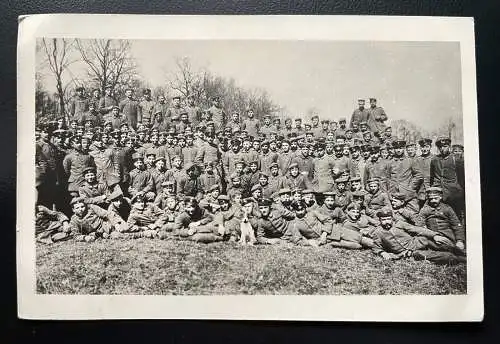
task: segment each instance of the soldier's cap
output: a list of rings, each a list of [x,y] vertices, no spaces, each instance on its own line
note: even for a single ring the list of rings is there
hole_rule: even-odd
[[[176,95],[172,96],[172,99],[181,99],[181,96],[178,94],[174,94]]]
[[[173,185],[176,183],[172,180],[165,180],[161,182],[161,186],[164,186]]]
[[[326,119],[321,120],[321,123],[330,123],[330,121]]]
[[[351,129],[347,129],[346,128],[345,133],[352,132],[354,131]],[[354,126],[354,123],[353,124]]]
[[[208,192],[211,192],[216,190],[220,191],[219,186],[218,184],[216,184],[212,185],[209,189]]]
[[[346,208],[347,211],[354,209],[356,209],[360,210],[360,206],[357,204],[352,202],[348,204]]]
[[[391,193],[391,195],[390,195],[392,199],[396,199],[401,201],[405,201],[405,197],[406,198],[404,194],[400,192],[393,192],[395,193]]]
[[[186,196],[184,199],[184,203],[187,205],[188,204],[196,206],[198,203],[197,199],[194,197],[190,196]]]
[[[261,171],[260,173],[259,171],[259,177],[262,176],[268,178],[269,178],[268,174],[266,174],[266,173]]]
[[[432,140],[428,138],[423,138],[419,140],[418,143],[421,147],[429,145],[429,146],[432,145]]]
[[[247,198],[243,198],[241,201],[241,204],[244,205],[255,202],[255,199],[252,197],[245,197]]]
[[[185,138],[186,138],[184,134],[179,133],[177,136],[177,139],[180,140],[185,140]]]
[[[302,119],[300,118],[295,118],[294,121],[297,122],[302,122]]]
[[[274,167],[279,168],[279,164],[277,162],[273,162],[269,165],[269,169],[273,168]]]
[[[393,215],[392,209],[388,208],[389,207],[385,207],[383,208],[376,213],[377,217],[382,218],[392,217]]]
[[[367,125],[367,122],[365,121],[361,121],[359,124],[360,126],[363,125]]]
[[[237,146],[241,145],[241,140],[237,138],[232,138],[234,139],[230,139],[232,140],[230,141],[233,146]]]
[[[365,131],[364,133],[363,131],[363,136],[371,136],[372,134],[372,132],[370,131]]]
[[[211,99],[214,100],[220,100],[220,97],[218,96],[212,96]]]
[[[302,191],[303,196],[304,195],[307,194],[314,194],[314,191],[311,189],[306,189]]]
[[[66,132],[66,130],[62,129],[56,129],[58,130],[54,130],[52,134],[55,136],[64,136],[64,135]]]
[[[161,161],[166,162],[166,158],[163,156],[159,156],[157,157],[156,157],[154,161],[155,163],[159,161]]]
[[[145,155],[145,156],[149,156],[152,155],[156,157],[156,150],[152,148],[148,148],[147,150],[146,148]]]
[[[341,178],[337,178],[335,181],[336,184],[341,183],[347,183],[349,180],[349,178],[345,177],[339,177]]]
[[[457,143],[456,143],[452,145],[452,148],[458,147],[463,149],[464,148],[463,144]]]
[[[441,187],[433,186],[426,189],[426,191],[427,194],[442,194],[443,192],[442,188]]]
[[[190,172],[189,171],[194,169],[199,170],[199,166],[197,164],[193,163],[188,163],[186,166],[186,172]]]
[[[395,148],[404,148],[406,144],[406,141],[401,139],[397,139],[392,142],[392,147]]]
[[[407,147],[412,146],[416,146],[416,143],[412,141],[411,141],[407,143],[406,146]]]
[[[354,197],[364,198],[365,197],[365,193],[363,191],[359,190],[355,191],[352,194],[353,198]]]
[[[335,143],[333,148],[334,148],[335,151],[339,151],[343,150],[344,146],[344,144],[340,143]]]
[[[344,117],[339,118],[339,122],[338,120],[339,124],[341,122],[346,122],[346,118]]]
[[[380,181],[380,178],[378,177],[371,177],[373,178],[369,178],[366,183],[369,184],[373,183],[377,183],[377,185]]]
[[[326,191],[328,192],[323,192],[323,196],[326,198],[327,197],[334,197],[336,196],[335,192],[331,191]]]
[[[365,99],[361,98],[360,99],[359,97],[358,102],[365,102]]]
[[[357,181],[361,181],[361,177],[359,176],[355,176],[351,178],[350,181],[352,182]]]
[[[77,87],[75,89],[76,92],[83,91],[85,90],[85,88],[81,86]]]
[[[261,142],[263,140],[262,137],[257,136],[253,138],[253,142]]]
[[[151,89],[147,89],[147,88],[143,90],[143,94],[146,95],[147,94],[151,94]]]
[[[143,156],[139,153],[136,153],[132,154],[132,159],[134,162],[138,160],[143,160]]]
[[[349,147],[350,151],[362,150],[360,149],[362,148],[358,145],[355,144]]]
[[[246,162],[245,161],[240,159],[241,160],[237,160],[235,163],[235,165],[240,164],[242,164],[244,168],[246,166]]]
[[[252,186],[251,191],[252,193],[257,190],[262,190],[262,186],[260,184],[256,184]]]
[[[96,168],[91,166],[88,166],[84,168],[83,171],[83,175],[85,175],[87,173],[91,172],[95,174],[96,172]]]
[[[272,202],[270,199],[264,198],[258,201],[258,206],[261,207],[261,206],[263,207],[267,207],[271,206]]]
[[[289,194],[291,194],[291,190],[288,188],[283,188],[278,191],[278,195]]]
[[[451,139],[448,137],[442,136],[437,138],[435,144],[438,147],[440,147],[446,144],[451,144]]]
[[[370,101],[377,101],[377,99],[375,98],[369,98]]]
[[[248,164],[249,166],[255,164],[253,165],[258,165],[259,161],[258,163],[258,160],[252,160],[254,161],[250,161]]]
[[[114,201],[119,199],[123,197],[123,193],[121,188],[118,186],[116,186],[112,193],[107,197],[109,201]]]
[[[226,195],[219,195],[217,199],[220,202],[230,202],[230,197]]]
[[[298,163],[291,163],[289,166],[288,170],[289,168],[289,170],[295,167],[299,168],[297,167],[299,167]]]
[[[73,206],[76,204],[81,203],[85,204],[85,199],[82,197],[79,196],[72,198],[70,202],[70,205]]]
[[[326,144],[326,138],[324,137],[320,137],[316,139],[317,143],[324,144]]]

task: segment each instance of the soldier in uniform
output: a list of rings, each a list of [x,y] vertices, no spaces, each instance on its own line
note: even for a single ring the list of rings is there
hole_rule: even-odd
[[[368,123],[370,115],[369,111],[365,108],[365,100],[363,99],[358,99],[358,107],[357,109],[353,111],[353,113],[351,117],[350,125],[351,129],[354,121],[359,123],[364,122]]]
[[[260,131],[260,124],[259,120],[254,117],[254,110],[250,108],[248,108],[246,114],[247,118],[243,120],[242,125],[242,130],[246,130],[249,135],[255,137]]]
[[[126,98],[119,103],[119,111],[124,114],[124,118],[125,117],[130,128],[137,129],[137,124],[141,119],[141,109],[139,105],[138,101],[133,98],[133,89],[129,88],[125,90],[125,94]]]
[[[227,118],[226,119],[226,114],[222,107],[220,102],[220,98],[216,96],[212,97],[212,105],[208,110],[211,115],[211,120],[214,122],[215,130],[218,131],[222,130],[224,128]]]
[[[377,105],[377,98],[369,98],[370,106],[368,109],[369,115],[369,121],[368,125],[371,131],[375,133],[376,132],[384,131],[386,126],[384,122],[388,119],[384,109]]]
[[[149,125],[153,124],[153,112],[155,105],[155,103],[151,97],[151,89],[145,89],[143,92],[143,98],[141,102],[139,104],[140,109],[141,117],[140,121],[145,124]]]
[[[446,137],[440,137],[436,140],[435,144],[439,151],[438,155],[432,157],[430,165],[430,185],[442,187],[443,193],[443,200],[446,204],[450,205],[458,216],[463,218],[465,214],[465,210],[464,177],[464,161],[451,153],[450,148],[451,140]]]
[[[77,94],[73,98],[69,106],[69,118],[67,121],[75,119],[80,123],[82,117],[89,109],[89,101],[85,95],[85,87],[77,87],[75,90]]]
[[[431,153],[431,148],[432,140],[427,138],[423,138],[418,141],[419,146],[421,154],[415,158],[416,163],[422,174],[424,179],[422,184],[418,192],[418,198],[420,207],[422,207],[425,202],[426,198],[426,189],[431,186],[430,181],[430,164],[433,156]]]
[[[105,89],[105,94],[104,96],[100,98],[97,108],[101,115],[105,117],[112,111],[113,107],[118,106],[118,102],[116,100],[113,96],[113,88],[111,85],[107,85]]]

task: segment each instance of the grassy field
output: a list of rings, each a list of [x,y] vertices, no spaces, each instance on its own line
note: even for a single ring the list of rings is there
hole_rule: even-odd
[[[234,243],[221,243],[206,245],[180,241],[165,241],[146,239],[127,240],[101,240],[91,244],[70,241],[49,245],[37,244],[37,289],[38,293],[61,294],[205,294],[461,294],[466,293],[466,265],[451,266],[437,266],[426,262],[409,260],[390,262],[374,256],[370,251],[352,251],[330,248],[271,246],[241,247]]]

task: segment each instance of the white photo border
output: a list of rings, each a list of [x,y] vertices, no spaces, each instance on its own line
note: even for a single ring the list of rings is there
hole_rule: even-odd
[[[17,79],[18,83],[17,182],[17,253],[18,317],[28,319],[220,319],[243,320],[373,321],[421,322],[482,321],[484,313],[481,213],[475,55],[474,24],[473,18],[433,17],[329,16],[172,16],[132,15],[50,14],[19,17]],[[46,295],[36,294],[35,253],[33,209],[35,201],[34,136],[35,116],[35,46],[37,37],[196,40],[291,40],[338,41],[416,41],[459,42],[461,55],[463,117],[465,158],[467,230],[467,295],[429,296],[412,295],[390,296],[200,296]]]

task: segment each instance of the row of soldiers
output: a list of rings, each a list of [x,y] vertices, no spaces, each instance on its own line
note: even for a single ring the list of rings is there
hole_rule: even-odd
[[[192,208],[208,216],[202,227],[209,233],[192,229],[194,220],[183,220],[187,227],[183,235],[197,241],[208,242],[238,237],[238,225],[224,226],[220,219],[227,203],[239,214],[235,223],[240,223],[242,218],[249,219],[257,235],[257,242],[265,242],[268,235],[255,223],[263,216],[260,207],[267,202],[273,211],[280,202],[284,209],[294,213],[307,202],[331,209],[336,214],[331,220],[337,227],[334,241],[322,239],[317,243],[350,246],[342,242],[343,224],[354,203],[358,205],[359,214],[370,219],[372,227],[380,223],[377,213],[392,207],[393,199],[401,200],[405,213],[418,214],[429,204],[428,193],[438,186],[445,206],[453,211],[438,212],[438,217],[447,214],[447,230],[455,234],[446,236],[452,242],[463,248],[464,197],[463,146],[455,145],[451,153],[451,142],[446,136],[433,142],[440,154],[431,155],[432,139],[422,139],[415,143],[393,138],[389,126],[376,135],[365,123],[352,122],[349,129],[343,119],[338,127],[325,120],[321,121],[321,131],[299,130],[301,121],[296,121],[295,131],[286,134],[285,129],[265,131],[271,117],[266,116],[262,124],[251,126],[233,126],[226,122],[220,129],[209,115],[193,126],[189,112],[182,110],[171,116],[165,129],[148,121],[136,123],[135,128],[127,121],[93,120],[90,112],[85,113],[82,120],[73,119],[67,128],[63,119],[37,127],[36,159],[38,200],[37,211],[59,219],[51,226],[38,226],[39,238],[48,242],[67,237],[68,230],[80,239],[93,240],[89,233],[100,233],[102,237],[153,236],[166,237],[180,229],[176,219]],[[285,215],[282,230],[292,242],[308,242],[312,239],[294,230],[287,232],[291,218]],[[441,221],[403,221],[415,226],[440,231]],[[150,214],[156,225],[150,226],[132,216],[136,210]],[[88,223],[79,220],[100,212],[102,221],[92,220]],[[110,105],[112,118],[123,117],[119,107]],[[289,194],[294,200],[293,204],[280,200]],[[76,216],[76,225],[62,219]],[[253,110],[243,122],[254,121]],[[167,208],[178,212],[167,216]],[[309,206],[304,208],[306,214],[313,213]],[[311,124],[320,123],[319,118],[315,116]],[[173,222],[169,227],[165,215]],[[374,184],[379,186],[371,192]]]

